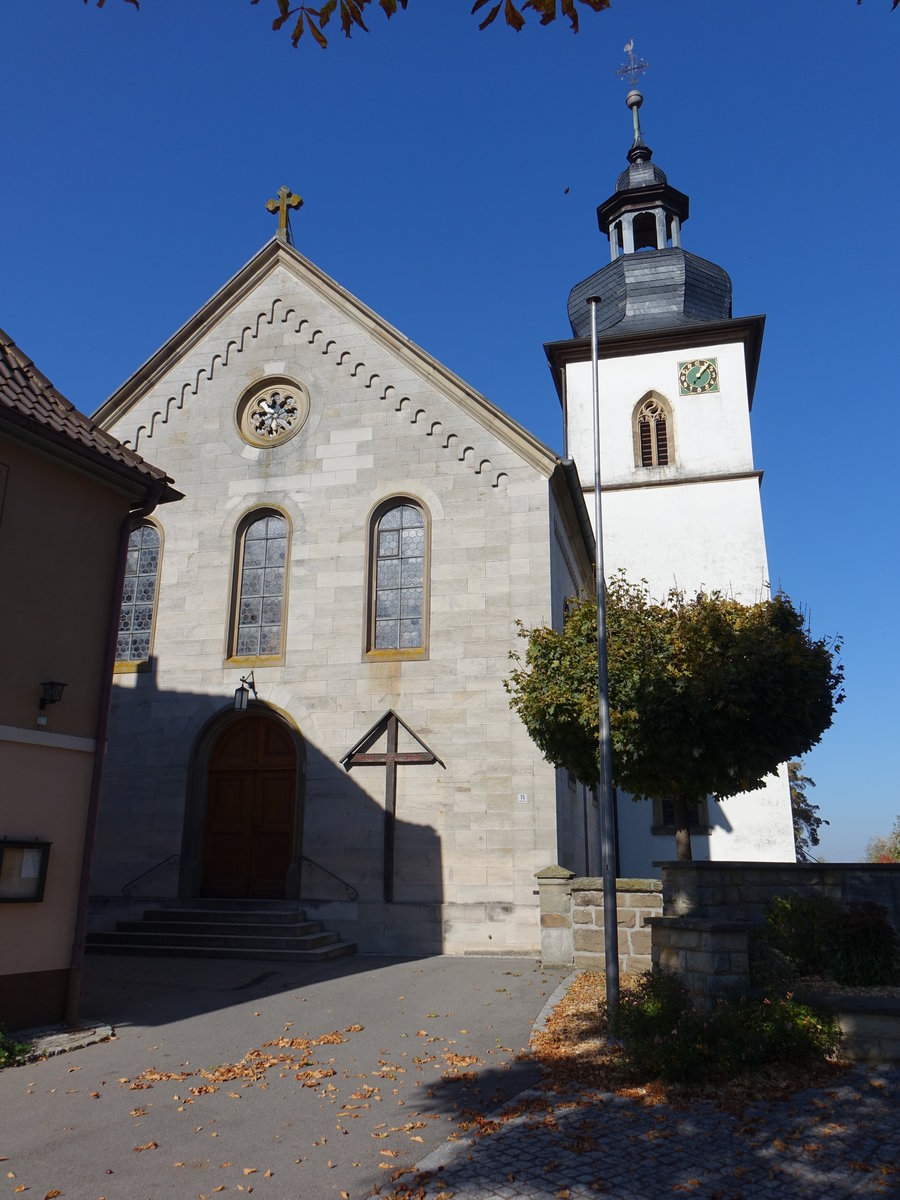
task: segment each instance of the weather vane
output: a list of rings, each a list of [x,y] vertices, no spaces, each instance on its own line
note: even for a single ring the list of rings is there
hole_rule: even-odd
[[[633,38],[623,47],[628,59],[616,72],[617,76],[628,82],[632,91],[636,90],[637,83],[650,67],[650,63],[634,56],[634,40]]]

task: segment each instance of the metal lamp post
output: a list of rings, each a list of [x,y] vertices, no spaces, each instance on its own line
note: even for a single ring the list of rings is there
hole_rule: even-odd
[[[586,301],[591,307],[592,333],[592,404],[594,447],[595,562],[596,577],[599,743],[600,772],[599,801],[601,824],[601,856],[604,916],[604,946],[607,999],[607,1013],[610,1032],[615,1028],[619,1002],[619,973],[616,886],[616,833],[612,786],[606,624],[606,607],[602,528],[598,360],[597,307],[601,297],[593,296]]]

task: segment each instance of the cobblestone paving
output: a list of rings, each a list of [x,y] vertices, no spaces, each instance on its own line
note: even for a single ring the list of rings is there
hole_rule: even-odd
[[[644,1200],[680,1194],[708,1200],[765,1200],[797,1197],[833,1200],[854,1196],[900,1196],[900,1067],[858,1069],[840,1077],[832,1088],[803,1091],[784,1101],[756,1104],[737,1117],[704,1103],[691,1110],[678,1110],[603,1093],[569,1098],[528,1093],[534,1109],[499,1125],[497,1131],[435,1152],[419,1166],[434,1173],[419,1194],[425,1200],[452,1195],[453,1200],[596,1200],[597,1195],[616,1200]]]

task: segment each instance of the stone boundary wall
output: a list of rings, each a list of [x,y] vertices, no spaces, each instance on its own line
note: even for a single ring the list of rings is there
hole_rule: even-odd
[[[706,862],[662,863],[663,916],[693,916],[722,921],[746,921],[755,927],[763,924],[766,907],[772,898],[794,893],[827,895],[839,903],[872,901],[885,907],[892,925],[900,937],[900,864],[831,864]]]
[[[900,864],[830,864],[675,862],[662,864],[663,914],[649,918],[652,965],[673,973],[684,983],[699,1007],[711,1008],[718,996],[747,993],[750,986],[749,942],[754,929],[764,925],[766,907],[775,896],[826,895],[840,904],[869,901],[885,906],[895,931],[900,935]],[[899,1039],[896,1004],[890,1011],[862,1012],[855,1007],[853,1017],[840,1016],[846,1032],[853,1030],[860,1046],[857,1051],[848,1037],[851,1055],[863,1058],[877,1054],[890,1058],[896,1056]]]
[[[543,965],[561,965],[602,970],[605,966],[605,932],[603,906],[602,879],[597,877],[576,877],[574,873],[554,865],[537,874],[540,895],[541,959]],[[649,919],[662,913],[662,884],[656,879],[616,879],[616,887],[619,969],[622,974],[634,974],[651,969],[651,940]]]
[[[746,922],[718,921],[689,915],[684,917],[658,916],[651,919],[652,965],[677,976],[687,989],[697,1007],[708,1010],[712,1008],[719,997],[745,993],[750,983],[749,954],[750,925]]]
[[[797,993],[797,1000],[827,1011],[837,1019],[844,1036],[841,1048],[841,1055],[859,1062],[900,1062],[900,996],[869,996],[810,991]]]

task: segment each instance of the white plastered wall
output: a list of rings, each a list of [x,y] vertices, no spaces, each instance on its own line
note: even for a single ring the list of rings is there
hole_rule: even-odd
[[[686,591],[721,590],[748,604],[769,596],[769,578],[758,479],[753,462],[743,344],[722,343],[600,360],[598,370],[603,501],[604,566],[607,579],[621,569],[632,582],[646,580],[654,598],[663,598],[672,586]],[[720,802],[709,798],[710,833],[692,837],[694,858],[756,861],[794,861],[794,848],[788,782],[784,767],[759,791]],[[571,363],[566,370],[569,451],[577,462],[592,522],[594,472],[591,363]],[[624,877],[657,873],[651,863],[676,857],[673,837],[651,835],[651,806],[619,797],[620,869]],[[664,398],[671,409],[670,465],[647,468],[635,465],[633,416],[636,405],[650,393]],[[700,358],[716,358],[719,372],[719,392],[684,397],[679,395],[679,363]]]

